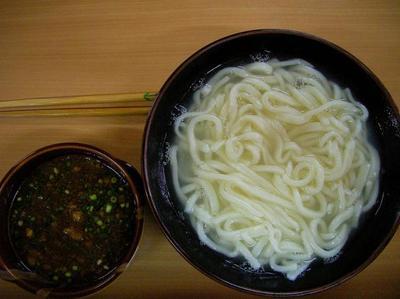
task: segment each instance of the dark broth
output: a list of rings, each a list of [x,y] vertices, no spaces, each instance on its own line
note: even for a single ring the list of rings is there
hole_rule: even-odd
[[[134,210],[135,211],[128,184],[121,176],[98,160],[92,157],[75,154],[56,157],[39,165],[30,172],[22,182],[15,196],[10,209],[9,228],[10,239],[16,253],[27,268],[31,271],[36,273],[50,283],[58,286],[79,285],[91,282],[103,276],[116,267],[127,251],[133,236]]]

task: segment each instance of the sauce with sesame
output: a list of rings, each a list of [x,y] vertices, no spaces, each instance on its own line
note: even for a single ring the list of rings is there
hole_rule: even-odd
[[[60,156],[44,162],[32,170],[22,182],[13,200],[9,215],[9,236],[14,249],[24,265],[28,270],[37,274],[50,284],[60,287],[82,285],[93,281],[105,275],[116,267],[127,252],[131,241],[133,237],[135,209],[128,184],[120,175],[97,159],[84,155],[73,154],[64,156]]]

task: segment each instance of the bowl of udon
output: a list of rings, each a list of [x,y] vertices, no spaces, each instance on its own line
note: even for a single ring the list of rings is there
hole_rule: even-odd
[[[167,238],[185,259],[204,274],[227,286],[260,295],[291,296],[315,293],[342,283],[357,274],[376,258],[393,236],[399,224],[400,207],[398,178],[400,174],[400,136],[399,113],[390,95],[376,76],[360,61],[342,48],[320,38],[303,33],[285,30],[256,30],[228,36],[202,48],[180,65],[163,86],[150,112],[144,135],[142,170],[145,188],[151,208]]]

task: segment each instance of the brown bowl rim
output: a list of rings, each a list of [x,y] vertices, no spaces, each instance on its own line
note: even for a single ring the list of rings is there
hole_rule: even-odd
[[[46,296],[67,297],[81,297],[91,295],[100,291],[110,284],[123,273],[132,261],[138,249],[143,229],[143,214],[144,194],[140,194],[140,187],[137,185],[141,182],[136,182],[123,166],[134,168],[129,164],[116,158],[107,152],[94,146],[86,144],[74,142],[66,142],[48,145],[40,148],[32,152],[13,166],[4,176],[0,183],[0,195],[5,187],[12,179],[15,174],[35,159],[57,151],[68,151],[72,150],[84,154],[89,154],[98,157],[114,170],[122,174],[127,181],[133,195],[133,201],[135,201],[136,207],[135,227],[134,236],[130,244],[128,251],[116,268],[107,274],[105,278],[98,282],[81,289],[70,291],[66,290],[60,291],[56,289],[51,290],[38,288],[23,280],[16,277],[9,269],[0,255],[0,265],[3,266],[8,273],[16,279],[11,281],[15,283],[22,288],[32,293],[37,294],[42,290],[46,292]]]
[[[346,56],[354,62],[369,75],[383,93],[399,119],[399,111],[393,99],[388,91],[376,75],[362,62],[351,53],[337,45],[323,38],[307,33],[299,31],[286,29],[257,29],[235,33],[221,38],[206,45],[192,54],[177,67],[164,83],[153,104],[146,122],[142,147],[142,169],[144,189],[152,212],[167,239],[175,249],[186,261],[203,274],[217,282],[234,289],[255,295],[280,297],[303,296],[318,293],[329,289],[339,285],[347,281],[359,273],[375,260],[393,237],[400,223],[400,213],[398,213],[396,220],[391,229],[384,239],[369,257],[359,266],[354,270],[331,282],[318,287],[300,291],[278,292],[258,290],[237,285],[218,276],[211,273],[206,269],[198,265],[187,256],[185,251],[180,247],[179,243],[174,240],[169,230],[163,223],[153,201],[152,192],[149,185],[148,163],[147,154],[150,124],[154,121],[157,108],[166,91],[181,71],[205,52],[214,47],[231,40],[241,38],[246,36],[262,34],[265,35],[284,34],[290,36],[297,36],[318,42],[330,47]]]

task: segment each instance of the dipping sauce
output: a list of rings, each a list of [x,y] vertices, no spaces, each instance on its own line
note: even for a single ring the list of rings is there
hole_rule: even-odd
[[[32,170],[21,183],[12,203],[10,211],[9,227],[10,239],[16,253],[27,268],[37,274],[50,283],[59,287],[70,285],[80,285],[97,280],[116,267],[127,252],[133,236],[135,211],[134,203],[128,183],[116,172],[94,157],[76,154],[56,157],[42,163]]]

